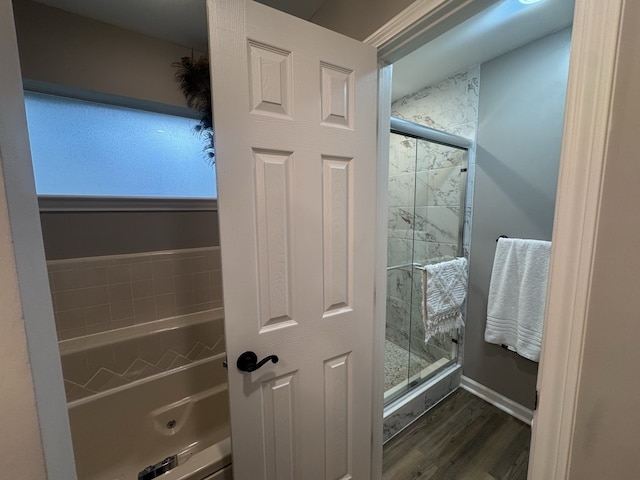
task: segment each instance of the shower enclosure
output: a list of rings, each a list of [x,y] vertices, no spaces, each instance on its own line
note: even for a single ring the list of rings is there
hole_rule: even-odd
[[[458,358],[458,332],[454,331],[425,342],[425,330],[422,315],[422,278],[424,265],[463,256],[463,233],[469,140],[392,117],[389,161],[387,289],[384,398],[387,405],[457,362]]]

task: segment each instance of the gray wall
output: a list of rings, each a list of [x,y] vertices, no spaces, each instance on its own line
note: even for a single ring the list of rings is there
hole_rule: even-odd
[[[154,38],[28,0],[13,0],[22,77],[32,80],[62,85],[72,88],[98,92],[168,105],[184,107],[186,103],[174,76],[175,70],[171,64],[192,53],[191,45],[182,46],[167,41]],[[204,52],[195,51],[193,55],[197,57]]]
[[[219,245],[218,217],[216,211],[139,211],[135,212],[41,212],[40,216],[46,256],[47,260],[120,254],[214,246]]]
[[[414,2],[411,0],[326,0],[312,17],[310,21],[324,27],[359,40],[363,40]]]
[[[529,408],[533,408],[538,364],[495,345],[484,342],[488,290],[497,237],[502,234],[512,237],[551,240],[558,169],[560,155],[570,44],[570,29],[566,29],[481,65],[475,189],[470,258],[470,283],[463,374],[499,393]]]

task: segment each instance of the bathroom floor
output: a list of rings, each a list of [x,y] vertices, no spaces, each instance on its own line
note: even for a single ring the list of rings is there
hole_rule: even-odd
[[[529,426],[464,390],[459,389],[390,441],[384,447],[383,480],[513,480],[526,480],[528,464],[531,431]]]

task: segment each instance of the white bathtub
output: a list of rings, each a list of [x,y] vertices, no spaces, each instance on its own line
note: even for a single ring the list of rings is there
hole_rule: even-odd
[[[139,471],[172,455],[178,455],[178,466],[161,476],[162,480],[214,480],[231,479],[231,458],[226,371],[222,366],[223,354],[154,376],[69,404],[69,415],[79,480],[137,480]]]

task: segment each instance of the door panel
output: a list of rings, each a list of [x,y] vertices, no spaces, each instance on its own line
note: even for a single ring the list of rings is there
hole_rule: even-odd
[[[235,479],[370,479],[371,468],[372,365],[374,305],[377,66],[375,49],[256,3],[243,0],[208,0],[220,223],[234,467]],[[259,359],[275,353],[280,359],[248,374],[235,368],[235,359],[246,350],[255,351]]]

